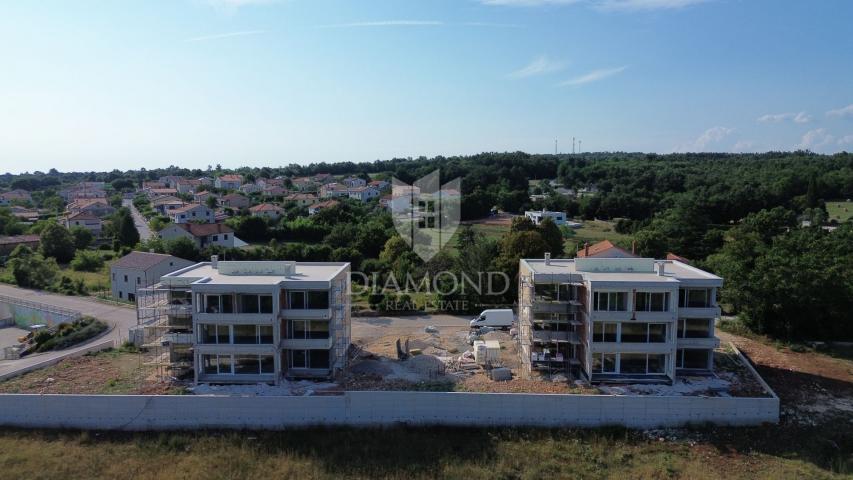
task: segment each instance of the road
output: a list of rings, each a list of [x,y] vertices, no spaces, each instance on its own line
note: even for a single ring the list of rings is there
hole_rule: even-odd
[[[0,377],[13,372],[26,369],[42,362],[70,356],[106,340],[112,340],[117,347],[127,339],[129,329],[137,323],[136,311],[132,308],[110,304],[90,298],[59,295],[46,292],[23,289],[7,285],[0,285],[0,295],[24,299],[29,301],[40,302],[60,307],[79,311],[84,315],[88,315],[100,319],[113,328],[107,335],[66,350],[28,356],[19,360],[0,360]]]
[[[129,199],[122,199],[122,205],[128,208],[131,212],[135,226],[140,235],[140,239],[144,241],[152,237],[153,234],[145,219]]]

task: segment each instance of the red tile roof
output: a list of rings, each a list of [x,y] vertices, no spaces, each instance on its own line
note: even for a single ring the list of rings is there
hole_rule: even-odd
[[[196,237],[201,237],[211,235],[226,233],[233,233],[232,229],[223,223],[205,224],[200,224],[190,223],[188,224],[175,224],[174,226],[183,229]]]
[[[275,205],[267,203],[263,203],[252,207],[249,210],[254,213],[261,212],[269,211],[276,212],[281,212],[282,209]]]
[[[604,240],[588,247],[582,247],[577,253],[577,257],[581,258],[586,257],[606,257],[609,251],[618,251],[629,256],[634,257],[637,257],[630,252],[615,245],[608,240]]]

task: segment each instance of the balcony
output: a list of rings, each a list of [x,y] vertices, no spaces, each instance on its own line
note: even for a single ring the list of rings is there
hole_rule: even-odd
[[[721,312],[719,306],[710,306],[706,307],[683,307],[678,309],[678,318],[719,318]]]
[[[692,338],[678,338],[676,342],[678,348],[717,348],[720,344],[720,339],[712,334],[706,337]]]
[[[575,313],[580,303],[574,300],[568,301],[551,301],[536,299],[533,305],[533,311],[537,313]]]
[[[287,319],[318,319],[327,320],[331,319],[331,314],[332,310],[329,308],[324,309],[283,309],[279,312],[281,317]]]
[[[574,332],[553,331],[549,331],[533,331],[532,333],[533,341],[541,343],[566,343],[581,344],[578,335]]]
[[[331,337],[324,339],[282,339],[281,346],[283,349],[304,350],[327,350],[333,347],[334,343],[334,339]]]
[[[161,344],[165,346],[166,345],[192,345],[194,341],[194,335],[190,333],[166,333],[161,338]]]
[[[214,324],[242,324],[240,325],[250,324],[267,325],[272,323],[275,316],[271,313],[207,313],[199,313],[194,316],[195,323]]]

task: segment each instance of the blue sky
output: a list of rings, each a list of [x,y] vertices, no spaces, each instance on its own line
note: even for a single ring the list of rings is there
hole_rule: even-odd
[[[842,0],[799,1],[767,0],[238,0],[52,1],[4,0],[0,10],[0,171],[102,170],[166,166],[274,166],[322,161],[368,161],[393,157],[469,154],[485,151],[553,152],[556,138],[562,152],[571,151],[573,136],[581,139],[584,151],[757,151],[805,148],[820,152],[853,151],[853,2]]]

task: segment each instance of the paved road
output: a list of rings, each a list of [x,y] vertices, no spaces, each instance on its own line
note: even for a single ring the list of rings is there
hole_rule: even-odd
[[[137,320],[136,311],[132,308],[110,304],[85,297],[74,297],[54,294],[46,292],[23,289],[7,285],[0,285],[0,295],[4,295],[79,311],[84,315],[89,315],[99,319],[111,326],[112,330],[105,336],[70,349],[60,351],[28,356],[19,360],[0,360],[0,376],[16,371],[25,369],[44,361],[70,356],[105,340],[113,340],[115,345],[119,345],[128,338],[129,328],[136,325]]]
[[[135,226],[140,235],[140,239],[144,241],[152,237],[153,234],[149,227],[147,222],[135,206],[133,205],[132,200],[126,199],[122,199],[122,205],[130,209]]]

